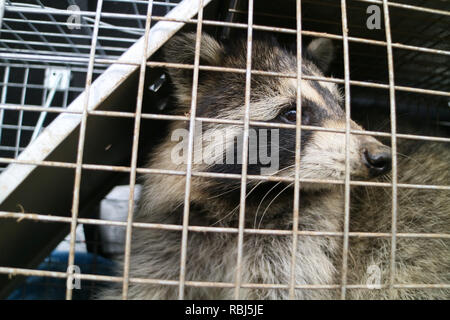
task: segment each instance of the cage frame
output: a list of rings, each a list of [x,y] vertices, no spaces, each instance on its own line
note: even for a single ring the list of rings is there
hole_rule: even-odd
[[[37,161],[32,149],[43,144],[44,136],[40,136],[16,159],[0,158],[0,162],[12,164],[0,177],[0,189],[12,191],[23,182],[28,174],[21,172],[25,166],[66,168],[76,171],[73,189],[72,215],[67,217],[25,212],[0,211],[0,219],[10,219],[69,223],[71,239],[68,266],[74,265],[75,227],[79,224],[126,226],[125,265],[122,277],[66,273],[0,266],[0,274],[65,278],[68,282],[75,279],[123,283],[122,298],[127,299],[129,283],[140,283],[178,286],[180,299],[184,298],[185,286],[204,287],[234,288],[234,298],[239,299],[241,288],[288,289],[292,299],[295,295],[295,290],[308,289],[339,289],[341,298],[345,300],[348,289],[366,289],[367,285],[347,283],[349,237],[372,237],[389,238],[391,242],[390,273],[389,283],[380,286],[390,290],[392,297],[394,289],[426,289],[439,288],[450,289],[450,284],[408,284],[394,283],[396,239],[404,238],[450,239],[450,233],[399,233],[396,228],[397,214],[397,188],[450,190],[450,186],[398,183],[397,178],[397,138],[450,143],[450,138],[396,133],[396,91],[403,91],[450,97],[450,92],[424,89],[396,85],[394,75],[393,48],[449,56],[449,51],[392,43],[389,8],[393,7],[441,15],[450,16],[450,12],[383,0],[356,0],[360,2],[382,5],[384,16],[386,42],[348,36],[346,0],[341,0],[342,36],[319,32],[303,30],[301,23],[301,0],[296,0],[297,29],[288,29],[253,25],[253,0],[249,0],[248,16],[249,20],[247,24],[203,20],[203,9],[211,0],[185,0],[166,17],[152,16],[153,0],[144,1],[148,7],[145,23],[145,32],[137,47],[133,46],[136,56],[129,53],[118,60],[112,59],[95,59],[95,55],[99,25],[102,17],[120,17],[120,14],[102,13],[102,0],[98,0],[96,13],[84,12],[87,16],[95,16],[94,32],[92,38],[89,59],[81,58],[76,61],[89,63],[84,93],[77,98],[77,106],[66,109],[11,105],[1,103],[0,107],[6,110],[45,112],[79,116],[80,133],[77,144],[76,162],[47,161],[44,153],[40,151]],[[325,81],[345,85],[346,130],[302,125],[284,125],[249,120],[251,75],[294,78],[297,82],[297,123],[301,123],[301,80]],[[179,280],[129,278],[129,269],[132,228],[141,228],[182,231],[182,236]],[[213,123],[242,125],[244,129],[243,165],[241,174],[232,174],[192,171],[194,125],[197,120]],[[233,233],[238,235],[237,246],[238,250],[235,283],[186,280],[187,237],[189,232],[214,232]],[[186,177],[183,219],[182,225],[139,223],[133,221],[134,203],[134,188],[137,174],[166,174]],[[241,181],[239,226],[235,228],[189,226],[190,190],[192,177],[203,177],[237,179]],[[137,157],[140,127],[142,119],[189,121],[188,163],[185,171],[138,168]],[[127,222],[107,221],[78,217],[81,170],[94,170],[130,173],[130,192]],[[286,284],[241,283],[243,242],[246,234],[291,235],[293,240],[290,283]],[[250,125],[296,129],[295,178],[247,175],[248,138]],[[252,180],[294,182],[294,193],[293,230],[248,229],[244,227],[245,211],[245,200],[247,181]],[[131,166],[113,166],[83,163],[86,123],[88,116],[101,116],[134,119],[134,127]],[[192,102],[190,115],[182,116],[151,114],[142,112],[144,81],[147,67],[183,68],[193,70]],[[245,113],[243,121],[196,117],[198,74],[203,70],[246,74]],[[341,283],[326,285],[309,284],[305,285],[295,284],[294,263],[298,236],[325,236],[342,237],[343,242]],[[301,161],[300,142],[302,130],[325,131],[346,135],[346,171],[345,180],[302,179],[298,176]],[[300,196],[299,191],[303,182],[343,184],[345,189],[345,205],[344,228],[342,232],[308,231],[298,230]],[[95,63],[124,67],[123,78],[129,77],[132,72],[139,70],[138,97],[135,112],[109,111],[96,110],[102,99],[91,108],[90,93],[93,87],[92,78]],[[349,141],[351,134],[390,137],[392,150],[392,183],[387,183],[350,180]],[[355,185],[363,186],[388,187],[392,188],[391,232],[386,233],[364,232],[353,232],[349,231],[350,207],[350,187]],[[199,57],[202,29],[204,25],[222,26],[247,29],[247,65],[245,69],[202,66]],[[287,74],[252,69],[252,30],[260,30],[295,34],[297,38],[297,74]],[[390,133],[350,130],[350,108],[351,86],[361,86],[389,90],[391,126]],[[303,76],[301,70],[301,45],[303,35],[342,40],[344,47],[344,78]],[[381,84],[351,80],[349,69],[349,42],[357,42],[386,47],[388,58],[389,84]],[[149,56],[185,24],[197,25],[194,65],[147,61]],[[161,22],[174,28],[160,37],[154,35],[156,26],[150,29],[151,21]],[[40,60],[66,61],[66,58],[44,57],[24,54],[19,56]],[[72,290],[68,285],[66,293],[66,299],[72,299]],[[11,185],[19,172],[23,178]],[[0,53],[0,58],[11,58],[13,55]],[[0,199],[0,204],[8,197],[5,193]],[[106,90],[100,90],[106,95],[110,93]],[[44,131],[50,133],[51,128]]]

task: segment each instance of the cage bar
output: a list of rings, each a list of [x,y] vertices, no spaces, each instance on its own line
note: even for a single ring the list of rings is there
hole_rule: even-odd
[[[88,32],[81,34],[66,32],[71,23],[61,21],[73,14],[69,11],[44,5],[44,1],[36,0],[31,4],[0,0],[0,22],[2,37],[0,44],[0,75],[2,91],[0,99],[0,153],[0,171],[0,231],[0,251],[6,253],[0,259],[0,297],[16,284],[7,278],[18,276],[35,276],[70,280],[77,279],[122,284],[122,299],[129,299],[129,285],[139,284],[171,286],[178,289],[178,299],[184,299],[188,288],[225,288],[233,291],[234,298],[240,299],[242,289],[287,290],[292,300],[299,290],[336,290],[342,299],[347,299],[349,290],[367,290],[367,285],[348,282],[350,239],[384,239],[390,241],[389,280],[379,288],[390,291],[390,298],[395,298],[397,290],[412,289],[423,290],[450,289],[448,283],[396,283],[396,256],[398,239],[449,240],[450,233],[401,232],[397,231],[398,209],[398,192],[404,189],[450,191],[450,186],[425,183],[404,183],[398,179],[397,143],[402,139],[449,144],[450,136],[398,133],[399,96],[409,94],[410,101],[419,96],[447,103],[450,96],[448,77],[449,68],[428,66],[430,59],[449,61],[450,48],[430,39],[430,34],[438,35],[439,23],[450,17],[449,10],[417,3],[407,4],[384,0],[356,0],[360,5],[373,4],[382,6],[385,39],[371,37],[351,22],[353,5],[346,1],[323,4],[340,10],[336,29],[304,28],[307,23],[327,23],[313,17],[305,18],[302,6],[318,4],[315,0],[295,0],[295,16],[258,11],[256,2],[248,0],[248,9],[239,8],[236,1],[231,1],[223,21],[211,18],[206,11],[209,0],[185,0],[179,3],[148,0],[98,0],[96,11],[80,10],[82,26]],[[112,226],[125,228],[124,271],[118,277],[86,273],[76,274],[37,269],[37,264],[68,231],[70,236],[68,267],[75,265],[76,226],[80,224],[87,226]],[[181,232],[179,278],[175,280],[136,278],[129,274],[133,228]],[[195,125],[197,121],[213,124],[236,125],[243,127],[242,172],[237,174],[196,171],[193,167]],[[237,227],[197,226],[189,224],[192,177],[240,181],[239,218]],[[146,223],[134,221],[136,179],[140,174],[177,176],[185,181],[182,224]],[[236,234],[236,266],[234,282],[194,281],[186,278],[188,253],[188,237],[189,233]],[[188,159],[185,171],[143,167],[139,160],[142,120],[187,122],[189,128]],[[285,283],[246,283],[242,280],[245,237],[254,235],[292,237],[292,250],[289,280]],[[248,174],[249,131],[251,126],[296,130],[295,176]],[[249,228],[245,226],[247,183],[268,181],[293,185],[292,230]],[[202,71],[245,74],[245,102],[243,119],[235,120],[202,117],[197,114],[199,75]],[[295,79],[297,86],[297,125],[250,120],[251,81],[253,76],[276,77]],[[342,264],[336,267],[341,273],[339,283],[321,284],[300,284],[296,282],[295,265],[299,237],[335,237],[342,243]],[[345,178],[340,180],[299,178],[302,156],[300,148],[302,133],[310,131],[328,132],[345,136]],[[341,231],[299,231],[302,183],[333,184],[344,187],[344,223]],[[145,81],[149,73],[158,72],[159,68],[193,70],[190,113],[183,116],[147,111],[144,104]],[[343,86],[345,93],[345,129],[320,127],[302,124],[301,80],[329,82]],[[350,176],[350,139],[352,135],[369,136],[390,139],[392,151],[392,182],[359,181]],[[362,186],[391,189],[391,232],[376,232],[354,231],[350,229],[351,187]],[[201,36],[204,29],[221,28],[225,39],[236,29],[246,33],[247,52],[245,69],[202,65],[200,59]],[[295,73],[253,69],[252,46],[255,32],[268,32],[281,37],[288,36],[296,39],[297,69]],[[307,76],[302,73],[302,47],[307,37],[323,37],[342,44],[343,75],[335,76]],[[350,126],[353,99],[361,89],[376,90],[386,97],[389,105],[390,128],[389,132],[353,130]],[[126,221],[96,219],[86,213],[99,198],[118,182],[112,179],[120,174],[127,175],[130,189]],[[178,31],[185,26],[196,31],[194,64],[167,63],[153,59],[153,55]],[[354,77],[353,67],[358,68],[358,44],[386,52],[386,80]],[[34,71],[42,74],[51,67],[62,67],[74,74],[86,76],[84,84],[72,85],[60,91],[32,80]],[[428,17],[422,36],[402,29],[397,20],[409,14],[419,14]],[[11,241],[41,230],[48,231],[48,238],[36,240],[28,257],[19,257],[12,247],[25,248],[24,243]],[[129,13],[106,12],[104,4],[130,4],[132,9]],[[258,18],[293,20],[290,27],[260,24]],[[53,210],[42,204],[36,205],[25,195],[28,190],[37,190],[36,197],[47,203],[56,203]],[[441,103],[436,109],[436,123],[445,127],[448,113]],[[42,105],[26,103],[31,90],[39,90],[42,96]],[[114,125],[124,125],[131,119],[130,136],[122,137]],[[415,79],[406,75],[408,63],[412,63],[421,75]],[[17,132],[12,145],[1,145],[7,132]],[[127,96],[137,87],[137,103],[130,108]],[[40,120],[33,124],[26,122],[27,113],[40,114]],[[83,176],[83,172],[102,174],[102,182]],[[107,155],[104,151],[117,139],[120,148]],[[13,103],[8,98],[13,90],[20,90],[20,99]],[[92,184],[87,198],[82,196],[82,183]],[[128,38],[103,35],[102,31],[117,31]],[[5,122],[7,113],[17,112],[16,122]],[[48,183],[56,183],[40,190],[35,186],[44,185],[49,173],[54,171]],[[99,129],[91,130],[87,122],[98,118]],[[97,134],[99,140],[96,146],[89,145],[91,133]],[[56,94],[62,99],[59,107],[51,104]],[[58,224],[59,228],[43,229],[46,222]],[[66,299],[72,299],[73,290],[67,284]],[[377,50],[366,57],[383,59]],[[163,17],[155,12],[158,6],[165,8]],[[15,69],[23,69],[23,78],[18,79]],[[42,31],[49,22],[54,25],[54,29]],[[112,164],[103,164],[102,159],[109,156]],[[89,154],[96,154],[92,162],[85,159]],[[132,20],[134,24],[125,26],[120,22]],[[62,205],[69,199],[72,208]],[[46,117],[57,117],[50,124]],[[146,14],[142,14],[141,6],[146,6]],[[29,134],[31,143],[23,143]],[[449,32],[444,30],[441,35],[445,38]],[[132,141],[131,148],[127,143],[127,137]],[[422,55],[431,56],[420,61]],[[108,137],[101,135],[108,130]]]

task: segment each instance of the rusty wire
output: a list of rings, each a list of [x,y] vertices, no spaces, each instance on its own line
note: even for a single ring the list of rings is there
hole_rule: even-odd
[[[179,298],[180,300],[184,298],[184,291],[186,272],[187,246],[188,236],[189,214],[192,176],[192,172],[194,140],[194,133],[196,117],[199,70],[200,58],[201,36],[202,30],[203,8],[203,0],[199,0],[199,7],[198,18],[199,22],[197,25],[195,45],[194,70],[193,76],[192,95],[190,113],[188,147],[188,153],[185,184],[185,193],[183,213],[181,249],[180,265]]]
[[[389,283],[390,298],[394,298],[395,270],[395,265],[397,222],[397,201],[398,197],[397,192],[398,185],[397,160],[396,117],[396,105],[394,83],[394,67],[391,35],[389,9],[387,1],[383,0],[383,8],[385,24],[386,41],[388,44],[387,48],[388,58],[389,86],[391,129],[392,168],[392,208],[391,231],[392,235],[391,240],[390,274]]]
[[[79,210],[81,177],[84,148],[88,114],[87,112],[89,103],[91,86],[93,77],[94,59],[96,48],[99,29],[100,17],[103,1],[104,0],[99,0],[97,5],[94,30],[92,38],[89,64],[86,79],[85,97],[82,114],[82,119],[80,127],[77,151],[76,165],[72,207],[71,211],[72,215],[70,234],[70,245],[68,263],[68,268],[73,268],[75,257],[75,246],[77,221]],[[66,299],[71,300],[72,298],[72,286],[67,286],[66,295]],[[68,275],[68,282],[69,280],[69,273]]]
[[[300,163],[301,153],[300,149],[301,145],[301,126],[296,126],[295,159],[294,193],[293,216],[293,222],[292,239],[293,237],[292,250],[289,290],[289,299],[295,299],[295,283],[296,285],[295,275],[296,257],[298,242],[299,206],[300,208]],[[297,45],[297,65],[296,102],[297,106],[296,123],[301,125],[302,121],[302,108],[301,89],[302,67],[302,40],[301,33],[302,29],[301,0],[296,0],[296,13],[297,35],[296,39]]]
[[[66,273],[62,272],[17,268],[0,267],[0,273],[13,275],[34,276],[57,278],[66,278]],[[219,282],[197,281],[185,281],[185,286],[209,288],[235,288],[235,283]],[[73,275],[73,279],[92,280],[106,282],[122,282],[124,278],[120,277],[78,273]],[[180,281],[176,280],[150,279],[148,278],[130,278],[129,283],[150,284],[154,284],[174,286],[179,285]],[[394,289],[423,289],[450,288],[450,284],[395,284]],[[243,283],[241,285],[242,288],[262,289],[287,289],[288,285],[278,284]],[[304,289],[321,290],[336,289],[341,288],[339,284],[320,285],[316,284],[306,284],[302,285],[296,285],[294,289]],[[367,289],[367,285],[363,285],[356,284],[346,286],[351,289]],[[388,286],[382,284],[379,288],[388,288]]]
[[[343,36],[344,58],[345,96],[345,172],[344,206],[344,225],[343,248],[342,261],[341,284],[341,299],[346,299],[347,281],[348,257],[349,241],[350,202],[350,120],[350,84],[349,82],[350,78],[349,51],[348,38],[347,15],[346,0],[341,0],[341,7],[342,29]]]
[[[245,100],[244,123],[242,160],[241,179],[239,213],[239,217],[237,258],[237,262],[235,278],[235,291],[234,295],[235,299],[239,299],[241,286],[243,248],[244,234],[246,194],[247,181],[248,177],[247,175],[248,163],[249,137],[250,115],[250,104],[251,82],[252,51],[253,31],[253,13],[254,1],[250,0],[248,2],[248,9],[249,13],[248,18],[247,41],[246,69],[245,90]]]
[[[149,0],[147,4],[147,16],[145,28],[144,41],[142,56],[142,59],[139,71],[139,79],[137,101],[135,115],[135,121],[133,135],[132,154],[129,183],[130,187],[130,191],[128,203],[127,223],[126,232],[123,278],[123,289],[122,296],[125,301],[128,297],[129,279],[132,228],[134,208],[134,195],[136,180],[136,173],[138,153],[139,136],[140,132],[142,107],[143,103],[144,88],[146,69],[147,53],[150,39],[149,38],[153,5],[153,0]]]
[[[70,217],[55,216],[50,214],[24,213],[0,211],[0,218],[7,219],[27,220],[70,224],[70,247],[68,265],[73,266],[75,251],[75,229],[78,224],[118,226],[126,228],[125,257],[123,276],[119,277],[36,270],[0,266],[0,274],[65,278],[73,278],[111,282],[123,282],[123,298],[127,299],[129,283],[140,283],[178,286],[180,299],[184,298],[185,286],[230,288],[235,289],[234,296],[239,299],[240,288],[289,289],[291,299],[297,289],[341,289],[341,298],[346,299],[347,289],[367,289],[366,285],[347,284],[347,262],[349,237],[375,237],[391,239],[390,277],[389,283],[380,287],[390,290],[392,297],[394,289],[419,289],[450,288],[450,284],[395,284],[395,262],[396,238],[450,239],[450,233],[427,234],[423,233],[398,233],[396,229],[398,188],[450,190],[450,186],[397,183],[396,139],[410,139],[450,143],[450,138],[403,134],[397,133],[395,114],[395,91],[401,91],[449,97],[450,92],[416,88],[395,85],[392,48],[449,56],[450,51],[419,47],[392,42],[389,14],[389,7],[425,12],[431,14],[449,16],[450,12],[381,0],[356,0],[360,2],[379,4],[383,6],[386,29],[386,42],[348,36],[346,0],[341,0],[342,35],[302,30],[300,21],[301,13],[301,0],[297,0],[297,29],[277,28],[253,24],[253,0],[249,0],[248,23],[240,23],[203,20],[203,0],[198,0],[200,4],[197,19],[172,19],[152,15],[153,0],[149,0],[147,15],[134,17],[146,20],[144,53],[141,64],[112,59],[96,58],[95,53],[100,19],[109,17],[122,18],[129,15],[101,12],[102,0],[98,1],[96,12],[82,12],[83,15],[95,17],[89,57],[70,57],[0,53],[0,58],[19,59],[26,58],[32,61],[71,62],[88,63],[85,91],[85,105],[82,111],[24,105],[0,104],[0,108],[6,110],[63,113],[72,113],[82,117],[76,162],[38,161],[0,158],[0,163],[8,163],[65,168],[75,171],[72,213]],[[296,177],[258,176],[247,174],[248,132],[251,125],[296,129],[296,144],[300,144],[301,130],[311,130],[333,132],[346,135],[346,175],[344,180],[300,179],[298,173],[301,159],[300,148],[296,148]],[[301,117],[300,83],[302,79],[317,81],[326,81],[345,85],[346,130],[301,125],[301,118],[297,118],[298,125],[286,125],[254,121],[249,117],[250,99],[250,83],[252,75],[293,78],[297,80],[297,117]],[[193,142],[195,120],[212,123],[242,125],[244,129],[243,165],[241,174],[224,174],[209,172],[196,172],[192,170]],[[142,228],[177,231],[182,233],[180,268],[179,280],[129,278],[132,228]],[[133,221],[134,200],[133,193],[137,173],[175,175],[186,179],[183,219],[182,225],[139,223]],[[137,156],[140,124],[142,119],[189,121],[189,150],[186,171],[139,168],[137,164]],[[235,282],[231,283],[186,280],[186,257],[188,232],[237,233],[237,261]],[[190,190],[192,177],[224,178],[241,180],[239,226],[235,228],[190,226],[189,219]],[[130,173],[130,192],[127,221],[108,221],[78,217],[81,170],[98,170]],[[293,235],[291,276],[289,284],[242,283],[242,262],[244,237],[248,234]],[[244,227],[246,186],[249,180],[281,181],[294,182],[294,207],[293,216],[294,226],[292,230],[249,229]],[[110,117],[126,117],[135,119],[131,166],[111,166],[82,163],[87,118],[92,115]],[[142,113],[143,87],[146,67],[184,68],[193,70],[193,81],[191,111],[189,116],[178,116]],[[202,71],[242,73],[246,75],[245,104],[245,115],[243,121],[196,117],[198,74]],[[309,284],[299,285],[295,283],[295,251],[298,236],[343,237],[343,258],[341,283],[326,285]],[[130,64],[140,66],[139,86],[136,112],[127,112],[88,110],[89,94],[95,65]],[[342,232],[311,231],[298,231],[299,191],[301,182],[342,184],[345,188],[345,213],[344,228]],[[349,171],[349,139],[351,134],[390,137],[393,152],[392,163],[392,183],[351,181]],[[167,21],[180,22],[197,25],[194,65],[147,61],[145,53],[149,42],[148,35],[152,21]],[[390,233],[365,232],[353,232],[349,231],[350,186],[392,187],[392,229]],[[245,69],[206,66],[200,65],[199,57],[202,27],[206,25],[247,29],[247,63]],[[252,69],[252,30],[293,34],[297,35],[297,73],[290,74]],[[390,133],[354,130],[350,129],[350,86],[370,87],[389,90],[391,129]],[[344,79],[325,77],[306,76],[301,74],[301,40],[303,35],[342,40],[344,45]],[[385,84],[351,80],[349,70],[349,41],[387,47],[388,59],[389,83]],[[30,13],[46,13],[45,9],[23,9]],[[67,286],[66,299],[72,299],[72,290]]]

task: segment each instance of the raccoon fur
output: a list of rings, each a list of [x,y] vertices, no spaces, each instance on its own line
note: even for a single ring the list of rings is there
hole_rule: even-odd
[[[234,283],[237,258],[237,233],[188,231],[186,281],[202,281]],[[178,280],[180,275],[181,231],[133,228],[132,232],[130,278]],[[202,177],[193,175],[191,185],[189,226],[238,227],[239,219],[240,179]],[[292,235],[270,235],[244,233],[241,283],[289,284],[292,249]],[[294,188],[292,183],[249,180],[246,187],[245,228],[292,230]],[[405,283],[448,283],[448,243],[440,239],[416,239],[400,238],[397,243],[396,282]],[[298,285],[308,284],[323,285],[340,284],[341,278],[343,237],[302,235],[298,239],[295,268],[295,280]],[[245,109],[245,73],[199,71],[196,116],[242,121]],[[142,196],[133,221],[182,225],[185,188],[185,177],[177,175],[148,174],[144,176]],[[302,130],[300,178],[307,179],[343,180],[345,176],[345,134],[324,131]],[[342,232],[344,217],[344,189],[342,184],[301,182],[299,230]],[[251,78],[250,119],[256,121],[295,124],[297,79],[253,74]],[[426,191],[415,189],[399,189],[397,232],[448,232],[449,201],[448,192],[439,201]],[[335,83],[302,79],[301,83],[302,97],[302,124],[335,129],[345,129],[345,119],[341,95]],[[349,147],[351,178],[355,180],[369,180],[389,173],[391,161],[390,148],[370,136],[351,134]],[[356,190],[351,209],[351,231],[390,232],[390,215],[389,192],[379,187],[369,191]],[[350,237],[348,284],[365,284],[369,276],[368,267],[374,264],[381,268],[381,279],[385,282],[389,271],[389,237],[381,240]],[[297,63],[295,54],[272,39],[253,39],[252,69],[295,74]],[[245,69],[247,42],[242,40],[226,45],[205,34],[201,34],[200,65]],[[302,75],[321,76],[334,55],[331,41],[317,38],[308,45],[302,59]],[[278,142],[266,139],[267,146],[273,144],[279,151],[279,168],[271,175],[292,178],[295,172],[295,129],[281,128]],[[169,68],[168,72],[174,87],[176,102],[175,114],[189,114],[191,105],[193,71],[188,69]],[[164,47],[165,60],[174,63],[193,64],[195,53],[195,34],[184,34],[173,38]],[[155,285],[130,282],[128,299],[177,299],[178,285]],[[173,162],[173,151],[178,142],[167,137],[151,154],[148,168],[185,171],[186,164]],[[233,299],[234,288],[201,287],[185,285],[185,299]],[[241,173],[242,165],[235,161],[231,164],[220,162],[222,154],[214,154],[215,160],[207,164],[201,161],[193,163],[192,172]],[[289,299],[288,289],[269,289],[241,288],[241,299]],[[417,161],[426,165],[430,155],[430,150],[415,150],[424,157],[417,160],[399,157],[398,171],[407,183],[409,175],[417,176]],[[296,289],[295,299],[338,299],[340,290],[324,289]],[[395,298],[448,298],[448,290],[397,291]],[[213,136],[220,136],[230,129],[238,140],[243,136],[243,125],[204,123],[202,128],[211,131]],[[387,290],[349,290],[349,298],[387,298]],[[119,284],[100,293],[100,299],[121,299],[122,288]],[[429,164],[443,169],[436,177],[444,184],[448,184],[448,156],[446,160]],[[262,162],[257,159],[256,163],[248,163],[248,175],[261,175]],[[169,132],[190,127],[188,122],[173,121]],[[236,150],[235,138],[223,141],[227,149]],[[201,143],[204,148],[211,148],[212,140],[205,139]],[[351,129],[364,130],[358,125],[351,120]],[[418,240],[430,241],[422,249]],[[261,128],[254,127],[258,139]],[[194,159],[199,155],[194,147]],[[448,148],[442,153],[449,155]]]
[[[394,284],[406,285],[441,284],[447,285],[450,283],[450,238],[440,238],[400,237],[396,239]],[[450,223],[450,191],[399,187],[397,191],[397,233],[427,234],[448,234]],[[407,141],[398,139],[398,182],[402,184],[419,184],[448,186],[450,182],[450,149],[445,143],[426,141]],[[374,265],[381,285],[389,285],[390,275],[391,237],[379,238],[362,238],[350,239],[349,283],[366,285],[375,274]],[[350,230],[355,231],[390,233],[392,222],[392,197],[390,188],[365,187],[352,189]],[[373,289],[349,289],[349,299],[450,299],[450,288],[397,288],[392,293],[387,289],[378,289],[374,286]],[[391,177],[387,176],[379,180],[390,183]]]

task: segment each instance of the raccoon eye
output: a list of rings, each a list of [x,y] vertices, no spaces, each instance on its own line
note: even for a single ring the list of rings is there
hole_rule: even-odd
[[[282,116],[282,118],[285,122],[290,123],[296,123],[297,113],[297,112],[296,108],[294,108],[287,110]],[[308,124],[309,122],[309,116],[304,112],[302,112],[302,123],[304,124]]]
[[[295,123],[296,121],[296,109],[292,109],[287,111],[286,111],[283,116],[283,118],[287,121],[285,122]]]

